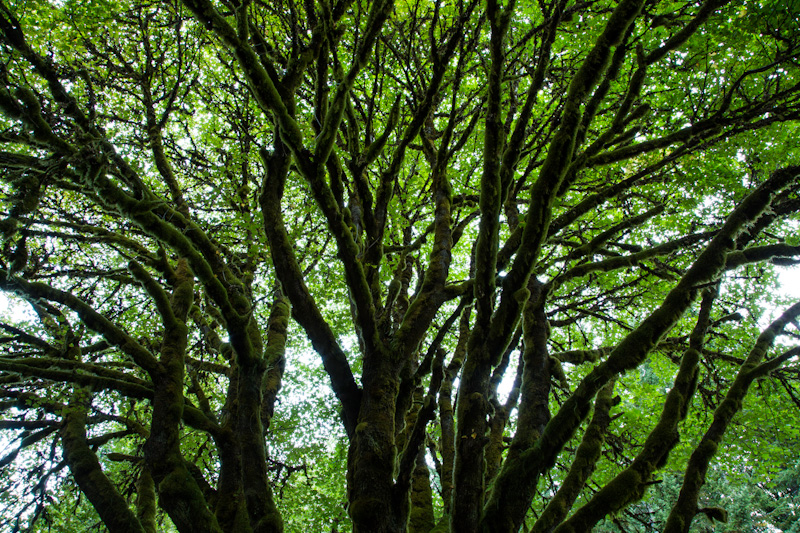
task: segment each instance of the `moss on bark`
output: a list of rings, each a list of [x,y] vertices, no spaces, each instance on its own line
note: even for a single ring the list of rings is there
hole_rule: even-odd
[[[765,363],[762,363],[777,336],[788,323],[795,321],[800,314],[800,302],[788,309],[762,332],[736,376],[724,399],[714,413],[714,419],[691,455],[684,474],[684,479],[679,496],[670,513],[664,529],[664,533],[688,533],[693,519],[698,512],[698,502],[701,490],[705,482],[706,472],[721,443],[725,433],[733,418],[742,407],[742,403],[753,381],[781,364],[796,352],[790,351]]]
[[[60,432],[64,458],[77,484],[92,504],[103,522],[111,533],[145,533],[145,529],[137,517],[114,485],[103,472],[97,457],[88,444],[86,434],[86,410],[84,402],[89,393],[78,388],[78,397],[70,404],[68,412],[64,417],[64,424]]]
[[[408,529],[408,533],[428,533],[435,526],[433,506],[433,498],[430,480],[430,475],[428,467],[425,460],[425,449],[421,447],[415,462],[415,466],[412,478],[412,485],[410,497],[410,507]]]

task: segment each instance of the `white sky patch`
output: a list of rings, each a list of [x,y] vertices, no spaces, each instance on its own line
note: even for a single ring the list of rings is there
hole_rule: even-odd
[[[779,281],[781,290],[784,291],[784,295],[791,298],[800,300],[800,265],[796,265],[792,267],[784,267],[779,270]]]
[[[34,314],[29,305],[24,301],[12,295],[0,291],[0,320],[6,321],[12,323],[17,323],[23,320],[34,318]]]

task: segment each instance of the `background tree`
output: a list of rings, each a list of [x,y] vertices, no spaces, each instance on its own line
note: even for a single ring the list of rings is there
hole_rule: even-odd
[[[685,531],[704,520],[726,521],[730,502],[714,501],[719,477],[739,471],[761,485],[764,521],[790,525],[795,511],[798,389],[797,304],[775,295],[775,265],[795,264],[798,256],[800,72],[800,4],[781,1],[547,1],[535,2],[323,1],[43,2],[0,3],[3,239],[0,287],[30,310],[4,313],[0,375],[6,454],[3,459],[5,528],[84,528],[88,519],[112,531],[277,531],[299,527],[363,532],[652,530]]]

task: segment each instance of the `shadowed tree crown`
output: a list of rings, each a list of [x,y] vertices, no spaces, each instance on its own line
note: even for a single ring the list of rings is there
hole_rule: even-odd
[[[723,520],[742,529],[773,531],[796,523],[800,412],[800,305],[777,286],[778,273],[800,261],[800,3],[796,0],[504,0],[274,0],[0,0],[0,290],[0,444],[0,529],[18,531],[231,532],[352,531],[359,533],[663,531],[673,533]],[[760,495],[754,511],[730,496],[735,491]]]

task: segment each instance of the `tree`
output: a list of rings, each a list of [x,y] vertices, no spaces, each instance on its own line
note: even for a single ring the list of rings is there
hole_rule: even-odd
[[[273,2],[225,0],[0,3],[3,239],[0,287],[32,311],[3,314],[0,377],[5,440],[5,528],[49,522],[68,529],[69,515],[96,516],[109,531],[283,531],[299,512],[280,488],[310,469],[329,477],[315,489],[334,532],[351,522],[354,532],[588,531],[605,520],[624,530],[688,531],[696,514],[723,521],[726,511],[703,501],[707,470],[761,458],[754,471],[763,484],[795,468],[796,429],[767,423],[776,409],[797,421],[799,347],[793,346],[800,306],[774,295],[775,266],[797,263],[800,174],[800,4],[781,1],[486,1]],[[658,523],[639,502],[662,478],[679,487]]]

